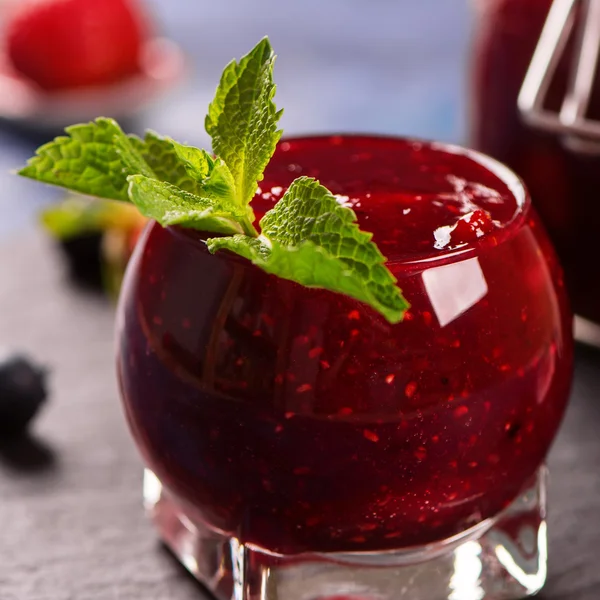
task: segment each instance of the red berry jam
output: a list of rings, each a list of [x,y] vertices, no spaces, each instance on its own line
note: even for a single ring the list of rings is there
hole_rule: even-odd
[[[330,291],[307,288],[270,275],[226,251],[210,256],[199,232],[149,225],[133,255],[121,299],[119,323],[119,375],[128,421],[146,462],[189,514],[213,528],[275,553],[391,550],[445,539],[497,514],[515,498],[543,461],[563,414],[570,385],[572,356],[571,325],[556,258],[517,178],[492,160],[452,147],[395,139],[364,137],[326,137],[284,141],[279,146],[253,204],[259,216],[272,205],[299,174],[316,177],[356,211],[362,229],[372,232],[412,307],[403,322],[392,325],[366,305]]]
[[[568,146],[559,135],[533,128],[525,124],[517,109],[517,98],[551,4],[553,0],[480,0],[480,15],[473,52],[471,145],[507,164],[523,178],[531,193],[533,202],[549,233],[565,271],[566,282],[575,312],[600,324],[600,277],[590,270],[588,257],[598,256],[597,237],[600,227],[600,203],[596,200],[600,187],[600,148],[596,154],[583,154]],[[568,46],[548,93],[547,108],[557,111],[562,102],[571,67],[572,52]],[[588,116],[600,119],[600,77],[597,77]]]

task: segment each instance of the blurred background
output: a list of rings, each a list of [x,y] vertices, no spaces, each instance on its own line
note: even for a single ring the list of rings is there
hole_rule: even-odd
[[[278,85],[277,104],[286,109],[281,123],[286,134],[325,132],[366,132],[411,135],[461,143],[465,134],[466,71],[471,19],[468,0],[305,0],[298,2],[229,0],[221,2],[192,2],[188,0],[146,0],[141,6],[150,12],[154,32],[171,40],[185,57],[185,71],[168,74],[163,87],[149,94],[151,102],[138,111],[132,102],[127,128],[139,132],[148,127],[179,140],[201,145],[209,144],[203,126],[204,115],[222,69],[231,58],[243,56],[263,35],[269,35],[278,57],[275,78]],[[47,123],[60,124],[60,107],[55,97],[40,101],[29,122],[26,115],[18,115],[18,128],[5,102],[16,95],[13,89],[0,79],[0,118],[5,117],[0,128],[0,241],[33,225],[41,208],[61,196],[61,192],[25,181],[9,173],[28,158],[37,145],[56,134]],[[74,122],[67,91],[62,93],[66,123]],[[41,126],[38,121],[50,112],[54,115]],[[103,110],[101,100],[92,107]]]

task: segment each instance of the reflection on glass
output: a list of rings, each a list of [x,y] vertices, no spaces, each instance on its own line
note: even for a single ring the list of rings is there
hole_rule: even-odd
[[[422,273],[423,282],[433,308],[441,327],[445,326],[473,306],[487,294],[488,287],[477,257],[460,262],[428,269]]]

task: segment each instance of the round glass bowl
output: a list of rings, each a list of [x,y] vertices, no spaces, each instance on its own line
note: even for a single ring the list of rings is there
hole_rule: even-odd
[[[482,574],[473,586],[504,585],[510,599],[533,593],[533,584],[492,566],[485,540],[501,531],[508,532],[507,551],[526,576],[539,575],[545,550],[540,537],[544,522],[543,485],[539,473],[569,398],[572,364],[571,320],[557,260],[521,181],[502,165],[477,153],[441,144],[381,137],[333,136],[281,141],[252,206],[260,218],[299,174],[316,177],[356,213],[362,229],[372,232],[411,307],[403,322],[393,325],[361,302],[323,289],[310,289],[265,273],[248,262],[224,251],[211,256],[200,232],[149,224],[132,258],[121,295],[118,331],[118,370],[127,419],[147,466],[146,503],[163,537],[187,566],[222,598],[232,598],[236,584],[251,599],[335,598],[352,585],[368,593],[347,598],[393,598],[397,584],[440,598],[452,597],[452,579],[468,544],[479,543]],[[447,561],[448,571],[415,580],[408,572],[431,561]],[[527,568],[516,540],[525,528],[533,535]],[[372,582],[371,569],[385,564],[395,571],[383,581]],[[331,572],[309,575],[320,564],[330,565]],[[298,589],[283,585],[298,576],[304,583]]]

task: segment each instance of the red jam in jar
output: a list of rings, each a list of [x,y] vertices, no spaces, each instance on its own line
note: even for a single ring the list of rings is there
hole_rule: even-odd
[[[570,295],[574,311],[583,317],[600,324],[600,279],[597,275],[597,268],[590,268],[590,261],[598,255],[598,232],[600,228],[600,203],[597,198],[600,187],[600,143],[596,152],[582,152],[566,143],[563,136],[526,124],[517,107],[517,99],[553,0],[479,0],[479,16],[476,29],[471,80],[472,109],[470,145],[502,161],[522,177],[531,193],[533,203],[547,229],[565,272],[566,285]],[[573,68],[572,63],[575,33],[573,33],[559,63],[546,97],[544,108],[557,113],[560,109]],[[590,83],[593,89],[587,115],[591,119],[600,119],[600,76]],[[576,22],[575,32],[581,23],[580,17]]]
[[[411,307],[403,322],[392,325],[366,305],[331,291],[307,288],[270,275],[228,252],[209,254],[199,232],[150,224],[140,240],[128,271],[120,303],[118,368],[127,419],[147,465],[192,518],[250,545],[276,553],[368,551],[403,548],[446,539],[498,514],[517,496],[543,462],[561,420],[570,387],[572,360],[571,323],[555,255],[518,178],[493,160],[455,147],[391,138],[345,136],[292,139],[280,143],[252,205],[260,218],[299,174],[316,177],[356,213],[362,229],[372,232]]]

